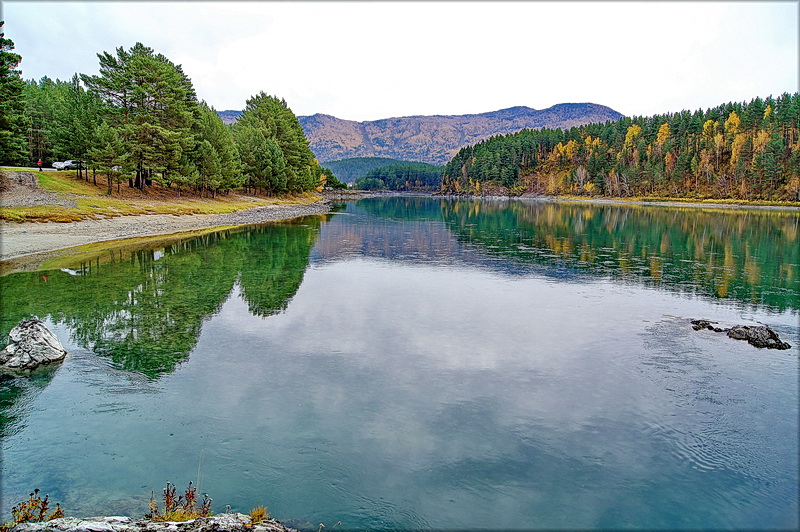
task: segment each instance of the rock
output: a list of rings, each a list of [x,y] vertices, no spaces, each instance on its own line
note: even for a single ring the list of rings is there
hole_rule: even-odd
[[[62,360],[67,353],[58,339],[40,320],[35,319],[23,320],[13,328],[9,334],[11,342],[0,354],[0,367],[11,369],[33,369],[40,365]]]
[[[703,329],[707,329],[716,332],[726,332],[728,337],[740,340],[746,340],[752,345],[756,347],[784,350],[791,348],[791,345],[780,340],[779,336],[772,330],[769,327],[761,325],[757,326],[739,325],[728,328],[723,328],[715,327],[711,324],[718,323],[707,320],[699,319],[691,321],[694,330],[698,331]]]
[[[718,327],[714,327],[712,324],[718,322],[714,322],[707,320],[692,320],[693,328],[695,331],[703,329],[711,330],[717,332],[724,332],[729,329],[723,329]]]
[[[791,344],[781,341],[777,334],[767,326],[754,326],[738,325],[727,330],[727,336],[731,338],[742,340],[746,340],[754,347],[784,350],[791,348]]]
[[[44,522],[24,523],[11,528],[11,532],[235,532],[297,532],[285,526],[276,520],[269,518],[262,522],[252,525],[249,515],[228,513],[181,522],[158,522],[146,519],[136,520],[126,517],[94,517],[83,519],[71,517],[60,518]]]

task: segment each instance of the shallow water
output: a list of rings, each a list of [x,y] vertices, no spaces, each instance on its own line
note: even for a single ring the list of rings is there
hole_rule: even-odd
[[[274,518],[315,531],[321,523],[347,529],[620,529],[786,529],[798,527],[798,368],[800,271],[797,213],[413,198],[375,199],[348,204],[334,215],[222,232],[132,252],[110,252],[65,268],[3,276],[3,334],[24,315],[43,316],[71,353],[61,366],[26,380],[2,381],[2,500],[5,519],[11,506],[38,486],[74,515],[144,514],[150,496],[169,480],[183,487],[191,479],[213,497],[215,512],[266,504]],[[690,318],[709,318],[722,324],[765,323],[794,347],[787,351],[761,350],[710,331],[692,331]]]

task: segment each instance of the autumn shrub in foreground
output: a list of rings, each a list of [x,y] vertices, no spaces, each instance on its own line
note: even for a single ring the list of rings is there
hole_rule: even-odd
[[[154,521],[167,522],[186,521],[200,517],[208,517],[212,515],[211,506],[212,499],[206,493],[199,508],[197,507],[196,490],[191,481],[183,494],[176,497],[176,487],[168,481],[163,491],[164,506],[163,512],[159,510],[159,506],[152,494],[149,505],[150,512],[144,515],[145,517]]]
[[[56,504],[56,509],[48,514],[49,508],[49,495],[45,495],[43,500],[39,495],[39,489],[35,489],[34,492],[29,494],[29,499],[18,504],[12,507],[12,521],[4,524],[0,524],[0,532],[4,532],[21,523],[47,521],[58,518],[64,517],[64,513],[60,507],[59,503]]]
[[[262,505],[252,509],[249,514],[251,521],[251,525],[259,524],[264,522],[270,517],[268,511],[266,507]]]

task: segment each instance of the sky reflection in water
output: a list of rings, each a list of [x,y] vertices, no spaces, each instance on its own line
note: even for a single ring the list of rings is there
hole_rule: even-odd
[[[26,312],[47,315],[71,356],[44,387],[14,395],[5,382],[3,461],[3,507],[38,486],[77,515],[145,512],[148,495],[169,480],[180,484],[199,479],[220,512],[226,503],[243,512],[264,503],[276,517],[310,529],[342,521],[345,528],[791,528],[797,526],[797,351],[762,351],[707,331],[693,332],[687,320],[700,316],[726,323],[765,322],[797,346],[797,251],[791,252],[791,218],[729,214],[615,209],[541,204],[397,199],[363,201],[328,219],[230,232],[204,243],[168,249],[158,261],[146,258],[97,264],[89,277],[61,280],[60,291],[72,293],[46,305],[3,303],[9,321]],[[154,310],[161,320],[197,333],[170,357],[148,360],[151,344],[170,344],[171,326],[158,327],[147,344],[126,339]],[[3,290],[42,291],[41,272],[3,277]],[[113,317],[124,316],[117,344],[106,332]],[[78,306],[94,278],[92,313]],[[672,219],[697,233],[664,232]],[[663,246],[664,233],[679,249]],[[137,292],[142,307],[127,302]],[[96,357],[98,339],[108,348]],[[659,256],[658,274],[648,265]]]

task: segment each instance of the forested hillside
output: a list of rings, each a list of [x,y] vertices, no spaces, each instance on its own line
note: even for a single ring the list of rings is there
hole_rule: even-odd
[[[299,116],[299,120],[309,140],[311,148],[320,162],[357,157],[386,157],[409,161],[418,161],[436,164],[444,164],[454,156],[460,148],[480,141],[495,135],[516,132],[525,128],[556,127],[567,128],[583,124],[620,119],[623,115],[605,106],[588,103],[570,103],[556,105],[544,110],[537,110],[526,107],[514,107],[498,111],[478,114],[446,116],[415,116],[360,122],[344,120],[328,115]]]
[[[513,193],[577,194],[581,195],[652,196],[778,200],[800,201],[800,95],[786,93],[777,98],[756,98],[747,103],[729,103],[707,110],[687,111],[647,117],[635,117],[565,129],[526,130],[515,134],[495,137],[462,149],[445,167],[442,190],[449,193],[480,194],[488,188],[502,187]]]
[[[399,164],[405,164],[409,162],[395,159],[378,157],[359,157],[333,161],[329,161],[320,163],[324,168],[329,168],[339,180],[345,182],[353,182],[363,177],[373,170],[381,167]]]
[[[272,194],[308,191],[320,186],[324,180],[322,169],[316,161],[298,120],[284,100],[261,92],[248,100],[244,111],[235,126],[226,126],[214,110],[198,99],[191,81],[179,66],[139,42],[127,50],[119,46],[114,53],[104,52],[98,55],[100,66],[98,75],[75,74],[69,82],[47,78],[24,82],[16,68],[22,57],[12,52],[14,43],[3,38],[0,59],[0,89],[3,95],[1,118],[3,129],[0,139],[0,164],[35,164],[40,158],[47,167],[54,161],[70,159],[81,162],[77,175],[96,180],[99,173],[107,182],[109,195],[124,182],[143,191],[154,183],[207,196],[240,188]]]
[[[441,186],[442,166],[432,165],[424,163],[403,163],[379,167],[372,170],[355,182],[355,188],[363,190],[421,191],[438,191]]]

